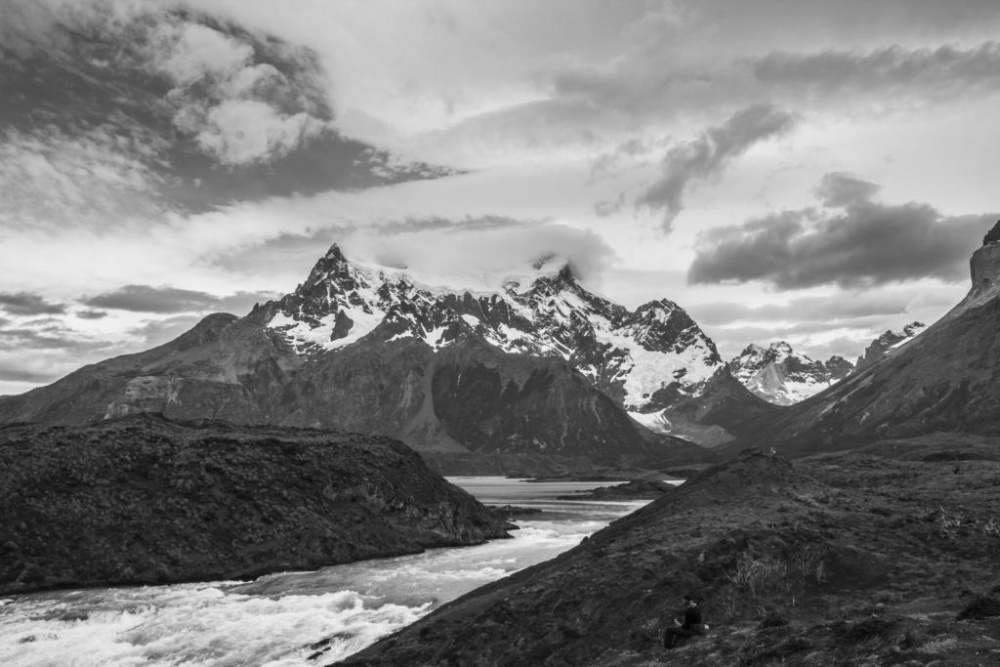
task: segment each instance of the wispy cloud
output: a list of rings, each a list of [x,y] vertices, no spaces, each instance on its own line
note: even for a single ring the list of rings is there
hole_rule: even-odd
[[[670,231],[673,221],[683,208],[683,196],[693,182],[710,178],[718,174],[733,160],[743,154],[755,144],[788,132],[795,123],[794,117],[787,112],[768,105],[755,105],[736,112],[723,124],[709,128],[694,140],[671,147],[661,163],[662,176],[638,198],[636,205],[664,211],[663,226],[666,231]]]
[[[126,285],[116,290],[87,298],[82,301],[85,305],[100,308],[134,312],[168,314],[166,313],[203,312],[211,310],[232,311],[242,314],[248,311],[253,304],[266,301],[278,296],[271,292],[239,292],[230,296],[221,297],[204,292],[170,287],[154,287],[147,285]]]
[[[985,90],[1000,91],[1000,42],[988,41],[975,46],[964,48],[953,45],[943,45],[936,48],[907,48],[897,45],[865,51],[855,50],[831,50],[814,53],[773,52],[762,57],[748,61],[756,81],[768,87],[797,90],[801,93],[826,98],[848,94],[876,94],[891,106],[895,95],[910,93],[937,99],[951,99],[980,94]]]

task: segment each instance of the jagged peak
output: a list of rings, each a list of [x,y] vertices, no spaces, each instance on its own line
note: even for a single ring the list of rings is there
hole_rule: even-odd
[[[683,310],[678,304],[666,298],[662,298],[647,302],[639,306],[636,310],[636,314],[649,312],[658,313],[665,312],[669,314]]]
[[[919,333],[926,328],[925,324],[919,321],[914,321],[904,326],[900,331],[887,329],[879,336],[879,340],[886,340],[904,338],[909,338]]]
[[[351,273],[352,265],[340,249],[339,245],[335,243],[329,249],[314,265],[303,287],[307,288],[321,282],[338,282],[343,279],[352,277]]]

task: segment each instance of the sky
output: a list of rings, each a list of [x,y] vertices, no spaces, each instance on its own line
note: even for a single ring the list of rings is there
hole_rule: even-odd
[[[854,360],[881,331],[943,316],[968,290],[968,259],[997,218],[995,149],[1000,143],[1000,4],[992,0],[632,0],[198,0],[1,0],[0,25],[0,394],[21,392],[52,382],[84,364],[162,344],[212,312],[246,313],[252,305],[292,291],[332,242],[356,260],[477,283],[497,279],[551,253],[567,259],[586,287],[630,308],[665,296],[685,308],[730,359],[748,344],[784,340],[816,359],[838,354]]]

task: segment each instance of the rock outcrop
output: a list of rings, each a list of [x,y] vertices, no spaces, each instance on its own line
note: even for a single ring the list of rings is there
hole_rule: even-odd
[[[970,267],[973,292],[978,293],[986,292],[996,287],[1000,273],[1000,222],[999,220],[984,238],[983,245],[973,255],[970,260]]]
[[[856,362],[855,370],[859,371],[873,364],[883,357],[891,350],[900,347],[925,330],[927,326],[918,320],[906,325],[901,331],[886,330],[867,347],[864,353]]]
[[[429,470],[416,452],[389,438],[318,431],[236,426],[219,422],[175,423],[156,415],[140,414],[85,427],[17,425],[0,428],[0,595],[49,588],[172,583],[197,580],[245,578],[279,570],[308,569],[362,559],[415,553],[431,547],[469,545],[507,536],[505,519]]]

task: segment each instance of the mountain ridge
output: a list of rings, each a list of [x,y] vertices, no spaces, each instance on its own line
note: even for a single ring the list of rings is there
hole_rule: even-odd
[[[87,366],[50,385],[19,396],[0,398],[0,421],[79,423],[143,412],[159,412],[176,419],[213,418],[239,423],[331,428],[399,437],[418,450],[454,454],[544,456],[632,465],[704,460],[708,455],[701,447],[668,434],[673,426],[652,432],[633,417],[661,413],[684,403],[685,413],[725,422],[728,405],[755,415],[767,409],[757,398],[719,402],[711,408],[700,407],[704,389],[733,383],[724,392],[745,391],[727,374],[712,342],[679,306],[663,298],[631,311],[585,290],[565,265],[525,279],[508,280],[494,293],[435,288],[414,281],[404,274],[350,263],[335,245],[316,264],[305,282],[283,298],[255,306],[246,317],[213,314],[174,340],[153,349]],[[740,416],[725,426],[694,423],[691,434],[711,433],[715,444],[733,439],[731,428],[751,421]]]

